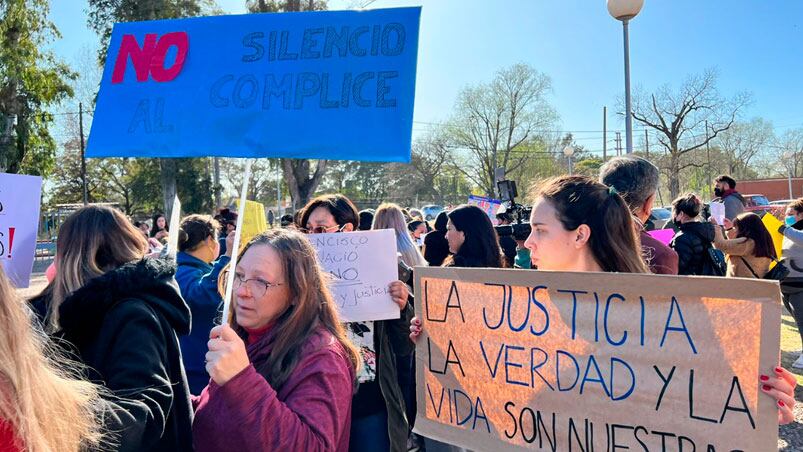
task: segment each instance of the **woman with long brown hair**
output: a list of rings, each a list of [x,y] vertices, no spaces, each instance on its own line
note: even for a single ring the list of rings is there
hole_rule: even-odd
[[[763,278],[768,271],[771,263],[778,257],[771,237],[759,216],[751,212],[745,212],[738,215],[732,222],[726,218],[724,227],[729,236],[724,235],[721,227],[716,225],[713,216],[710,221],[714,224],[715,235],[714,246],[726,254],[727,268],[726,277]]]
[[[104,429],[117,435],[116,451],[164,450],[177,451],[191,450],[191,427],[192,409],[177,336],[189,333],[190,313],[174,279],[176,265],[172,261],[146,258],[147,244],[141,233],[119,211],[103,206],[88,206],[77,210],[61,226],[57,241],[57,272],[55,278],[31,304],[45,326],[45,330],[86,366],[86,377],[108,388],[107,411],[103,416]]]
[[[100,445],[101,435],[98,390],[92,383],[78,379],[78,364],[72,364],[54,349],[41,329],[32,328],[31,313],[16,295],[0,265],[0,451],[77,451]]]
[[[347,338],[317,259],[315,250],[303,235],[297,232],[278,229],[256,236],[243,248],[235,269],[234,289],[229,318],[225,324],[212,329],[206,357],[208,371],[212,380],[194,402],[197,407],[193,426],[194,446],[196,451],[242,450],[334,450],[344,452],[348,450],[352,394],[354,390],[355,374],[360,365],[359,353]],[[225,271],[221,276],[221,286],[225,279]]]

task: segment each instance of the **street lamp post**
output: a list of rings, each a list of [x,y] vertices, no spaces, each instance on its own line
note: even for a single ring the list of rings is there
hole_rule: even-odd
[[[792,179],[792,165],[794,165],[793,159],[795,155],[790,152],[786,152],[783,156],[787,164],[787,170],[788,168],[787,174],[788,180],[789,200],[794,198],[793,194]],[[793,162],[790,164],[787,162]]]
[[[610,14],[616,19],[621,21],[623,25],[624,55],[625,83],[626,135],[626,153],[630,155],[633,151],[632,144],[633,139],[632,134],[632,120],[631,107],[630,84],[629,45],[629,32],[628,27],[629,21],[639,13],[643,6],[644,0],[607,0],[607,7]]]
[[[569,175],[573,175],[573,160],[574,148],[571,146],[566,146],[563,150],[563,154],[567,157],[568,161],[568,163]]]

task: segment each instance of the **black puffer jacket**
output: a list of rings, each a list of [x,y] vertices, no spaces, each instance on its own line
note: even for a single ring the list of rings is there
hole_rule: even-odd
[[[707,249],[711,247],[715,236],[713,225],[709,223],[695,222],[689,222],[679,225],[680,231],[674,236],[669,246],[674,249],[678,255],[678,275],[702,275],[704,262],[707,257]]]
[[[116,436],[107,449],[121,451],[192,451],[192,410],[187,382],[182,363],[177,336],[187,334],[190,328],[190,312],[180,293],[174,278],[175,263],[158,259],[144,259],[123,266],[91,280],[68,297],[59,308],[61,330],[54,334],[67,351],[89,367],[87,378],[110,389],[111,395],[105,397],[107,405],[104,415],[104,429]],[[32,307],[43,321],[49,305],[48,296],[31,300]]]

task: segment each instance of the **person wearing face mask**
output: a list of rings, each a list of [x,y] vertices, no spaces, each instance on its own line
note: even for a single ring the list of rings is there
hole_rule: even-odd
[[[672,210],[673,220],[679,229],[670,243],[670,247],[678,254],[678,275],[706,275],[706,264],[709,258],[708,254],[715,237],[714,225],[699,221],[702,204],[701,200],[692,192],[679,197],[672,202]]]
[[[725,175],[720,175],[715,179],[714,194],[717,197],[711,201],[716,202],[722,202],[725,206],[725,219],[733,220],[744,211],[744,199],[741,194],[736,191],[736,182],[732,177]]]
[[[614,189],[627,204],[631,212],[639,237],[643,258],[652,273],[678,275],[678,257],[676,252],[647,233],[644,226],[649,217],[656,198],[659,182],[659,171],[657,167],[645,159],[634,157],[618,157],[610,160],[600,168],[599,181],[605,185]]]
[[[182,359],[185,367],[191,394],[198,395],[209,382],[209,376],[205,368],[204,356],[207,350],[207,343],[210,331],[214,325],[223,299],[218,292],[218,277],[221,271],[229,262],[234,234],[229,234],[226,238],[228,244],[226,253],[218,258],[220,246],[217,237],[220,225],[216,220],[204,215],[191,215],[184,218],[180,223],[176,278],[182,295],[191,309],[191,333],[179,338],[182,354]]]
[[[801,336],[801,341],[803,345],[803,198],[799,198],[790,203],[786,209],[785,224],[781,227],[781,231],[784,235],[782,246],[782,256],[788,268],[790,273],[781,283],[781,290],[785,307],[794,318]],[[803,368],[803,352],[791,366],[799,369]]]

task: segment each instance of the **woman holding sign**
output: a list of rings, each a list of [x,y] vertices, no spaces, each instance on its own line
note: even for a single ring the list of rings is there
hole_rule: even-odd
[[[640,255],[640,247],[631,215],[625,203],[615,190],[584,176],[562,176],[547,181],[535,189],[532,199],[533,208],[530,220],[532,231],[524,245],[531,251],[532,264],[542,270],[581,272],[604,272],[647,273],[648,269]],[[770,375],[759,376],[762,391],[775,399],[779,409],[778,422],[788,423],[793,421],[795,377],[783,368],[777,366]],[[411,326],[411,339],[416,340],[421,333],[421,322],[415,318]]]
[[[724,222],[728,237],[724,236],[721,227],[717,226],[714,219],[709,220],[715,225],[715,247],[726,254],[727,268],[726,277],[762,278],[769,270],[770,265],[777,257],[772,238],[758,215],[751,212],[745,212],[737,216],[732,222],[726,218]]]
[[[409,428],[403,392],[399,383],[399,363],[411,359],[413,348],[407,337],[408,326],[413,314],[413,307],[408,301],[409,292],[406,285],[400,281],[394,281],[389,288],[389,293],[400,309],[400,318],[392,320],[353,322],[346,324],[348,336],[360,350],[365,365],[356,376],[360,384],[354,397],[351,427],[351,437],[360,439],[351,443],[350,451],[372,451],[379,450],[406,451]],[[301,223],[308,233],[339,232],[351,232],[357,229],[359,222],[358,210],[348,198],[339,194],[320,196],[310,201],[304,209],[301,218]]]
[[[212,380],[193,404],[197,407],[193,427],[193,442],[196,451],[259,450],[347,451],[355,373],[360,366],[359,353],[346,337],[314,250],[307,240],[297,232],[278,229],[255,236],[242,250],[235,269],[234,289],[230,316],[226,324],[213,328],[209,336],[206,367]]]

